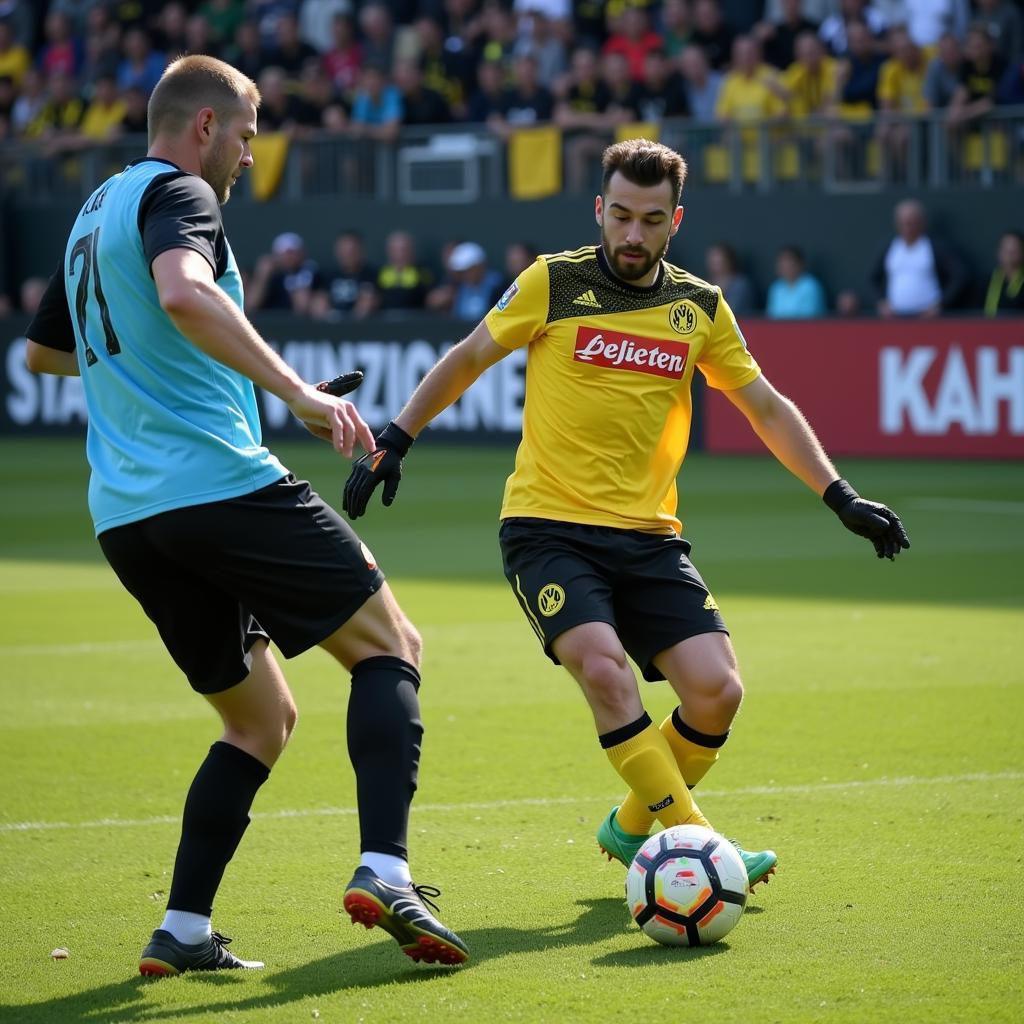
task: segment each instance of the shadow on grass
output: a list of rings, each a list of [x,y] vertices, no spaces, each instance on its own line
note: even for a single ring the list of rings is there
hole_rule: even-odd
[[[628,919],[621,898],[605,898],[577,902],[584,909],[574,921],[559,926],[531,929],[508,927],[483,928],[461,932],[473,957],[463,968],[416,966],[405,959],[390,940],[332,954],[288,970],[255,975],[245,972],[196,973],[170,980],[150,980],[136,977],[38,1003],[0,1007],[1,1024],[97,1024],[118,1024],[135,1021],[170,1021],[189,1016],[211,1019],[220,1014],[285,1006],[304,999],[347,991],[370,990],[393,984],[423,984],[457,977],[478,964],[507,956],[594,945],[625,929]],[[163,1007],[145,997],[150,986],[188,986],[195,998],[186,1006]],[[610,966],[641,964],[646,953],[648,961],[653,949],[645,945],[634,959],[605,958]]]

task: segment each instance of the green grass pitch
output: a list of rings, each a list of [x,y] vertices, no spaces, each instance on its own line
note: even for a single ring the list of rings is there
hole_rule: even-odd
[[[86,1022],[681,1021],[1020,1021],[1024,815],[1024,473],[1013,463],[843,462],[844,472],[864,494],[892,503],[907,523],[914,547],[894,564],[882,562],[772,460],[694,457],[685,466],[679,492],[695,555],[732,629],[748,694],[722,760],[701,787],[701,804],[720,831],[780,852],[781,870],[722,944],[698,950],[658,948],[632,926],[623,902],[623,868],[599,858],[593,831],[622,788],[595,743],[588,712],[567,675],[547,665],[501,574],[494,524],[512,451],[418,446],[393,510],[374,504],[361,530],[425,638],[425,751],[411,831],[413,873],[443,889],[442,916],[468,940],[474,959],[462,970],[415,966],[381,932],[352,927],[340,911],[340,896],[357,858],[353,784],[343,742],[346,678],[316,650],[287,665],[301,718],[291,745],[256,803],[254,820],[219,895],[215,921],[241,955],[266,959],[265,972],[144,981],[135,974],[139,951],[162,914],[184,792],[218,726],[208,707],[188,690],[141,613],[102,561],[88,526],[81,442],[3,442],[4,499],[0,506],[0,792],[0,1022]],[[346,469],[313,442],[280,447],[287,462],[337,502]],[[654,716],[670,708],[667,687],[644,686]]]

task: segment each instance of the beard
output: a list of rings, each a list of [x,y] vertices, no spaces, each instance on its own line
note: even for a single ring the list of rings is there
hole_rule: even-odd
[[[670,238],[666,238],[659,251],[653,252],[642,247],[624,245],[613,249],[602,227],[601,239],[603,251],[610,267],[616,275],[625,281],[639,280],[645,276],[662,260],[668,250]],[[643,256],[642,260],[636,263],[625,262],[621,257],[625,254]]]
[[[214,191],[220,204],[224,205],[229,199],[233,183],[239,168],[234,159],[226,160],[222,158],[220,160],[214,159],[208,164],[201,168],[201,175]]]

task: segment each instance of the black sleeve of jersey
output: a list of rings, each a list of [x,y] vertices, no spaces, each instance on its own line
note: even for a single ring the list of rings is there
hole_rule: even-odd
[[[226,270],[226,252],[221,211],[211,186],[196,175],[175,171],[154,178],[142,196],[138,211],[138,223],[147,264],[151,268],[153,260],[163,252],[178,248],[193,249],[205,257],[217,278]]]
[[[75,351],[76,341],[64,282],[63,265],[60,264],[50,280],[37,310],[26,331],[26,336],[31,340],[46,347],[67,352]]]

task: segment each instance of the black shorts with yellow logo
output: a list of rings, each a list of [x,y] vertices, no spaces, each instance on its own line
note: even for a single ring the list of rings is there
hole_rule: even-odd
[[[649,682],[664,678],[652,661],[659,653],[692,636],[710,632],[728,632],[716,602],[689,557],[691,544],[677,536],[530,518],[504,519],[499,534],[505,574],[547,655],[558,665],[550,646],[561,633],[587,622],[606,622],[614,627],[625,649]]]

